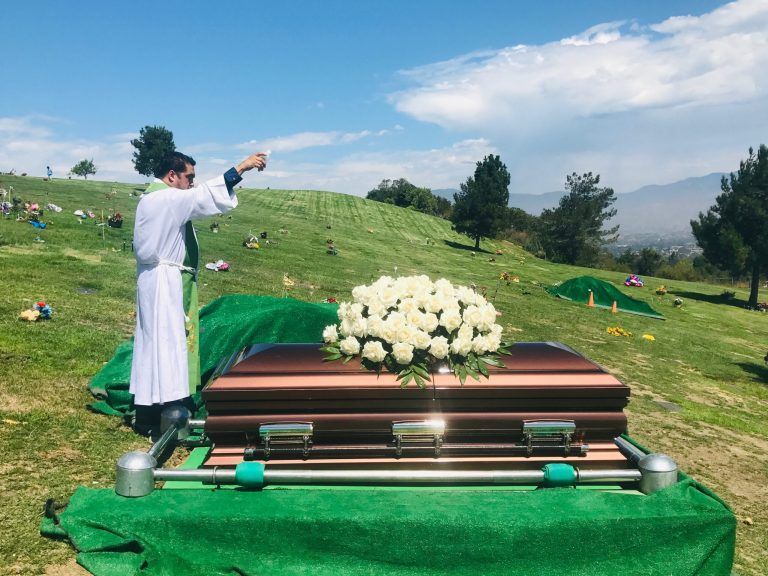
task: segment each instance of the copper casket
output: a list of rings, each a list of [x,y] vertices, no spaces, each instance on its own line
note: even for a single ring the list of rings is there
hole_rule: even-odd
[[[627,461],[612,440],[627,430],[624,409],[629,400],[629,388],[591,361],[561,343],[515,343],[510,356],[503,356],[505,368],[489,367],[490,378],[478,382],[469,378],[463,386],[450,371],[436,369],[426,387],[401,387],[393,374],[369,372],[357,362],[324,362],[318,344],[261,344],[245,349],[223,363],[201,393],[208,413],[204,431],[214,445],[204,466],[234,466],[245,460],[268,462],[271,467],[307,469],[378,467],[474,469],[535,469],[547,462],[562,462],[598,469],[627,467]]]

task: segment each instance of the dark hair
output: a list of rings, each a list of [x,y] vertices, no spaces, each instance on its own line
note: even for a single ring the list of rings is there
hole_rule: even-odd
[[[156,166],[153,172],[154,176],[161,179],[167,175],[172,170],[178,173],[185,172],[187,164],[195,166],[196,162],[193,158],[177,151],[174,151],[164,157]]]

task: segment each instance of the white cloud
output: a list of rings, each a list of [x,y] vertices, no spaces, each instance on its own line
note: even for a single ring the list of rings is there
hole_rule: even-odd
[[[485,137],[498,148],[513,177],[512,191],[539,192],[560,189],[567,172],[602,171],[603,181],[621,191],[629,191],[641,185],[736,168],[749,146],[763,142],[768,128],[768,75],[768,3],[764,0],[740,0],[700,16],[677,16],[648,27],[632,22],[600,23],[577,35],[540,45],[516,45],[493,51],[476,52],[402,72],[412,86],[389,96],[396,109],[418,120],[433,123],[453,132]]]
[[[96,177],[101,180],[140,181],[146,179],[134,171],[131,159],[133,148],[130,144],[130,138],[135,136],[129,133],[108,135],[101,141],[82,139],[60,139],[50,125],[60,121],[44,116],[32,116],[28,117],[0,117],[0,171],[15,170],[17,174],[25,172],[35,176],[43,176],[47,166],[51,166],[55,178],[63,178],[79,160],[93,158],[98,171]]]
[[[466,139],[449,146],[424,150],[415,149],[381,152],[351,152],[321,163],[304,161],[299,154],[289,160],[283,155],[271,160],[265,172],[246,176],[243,186],[300,189],[318,189],[364,195],[383,179],[406,178],[418,185],[434,188],[456,187],[473,173],[475,162],[485,155],[496,152],[495,148],[485,139]],[[93,158],[98,170],[95,179],[110,181],[142,182],[148,179],[136,173],[132,161],[133,148],[129,141],[137,135],[130,133],[107,135],[98,140],[60,138],[44,121],[7,117],[0,120],[0,172],[15,169],[17,173],[26,172],[34,176],[43,176],[47,165],[52,167],[55,179],[65,177],[73,165],[84,158]],[[184,152],[196,154],[198,182],[216,176],[242,158],[241,145],[224,145],[211,142],[183,145]],[[269,145],[282,152],[304,149],[298,145],[330,141],[332,146],[355,142],[363,138],[381,136],[392,132],[385,129],[380,131],[303,133],[284,138],[280,147],[280,138],[263,141],[264,149]],[[392,131],[404,130],[396,126]]]
[[[763,0],[745,0],[722,7],[701,17],[673,18],[635,33],[622,22],[600,24],[577,36],[538,46],[515,46],[492,52],[472,54],[405,72],[417,86],[390,96],[397,109],[418,119],[436,123],[450,129],[495,129],[527,123],[552,112],[561,119],[662,107],[692,106],[741,102],[767,95],[768,87],[764,72],[768,65],[768,3]]]
[[[368,130],[357,132],[344,132],[338,131],[316,132],[304,132],[261,140],[254,140],[235,146],[241,150],[270,150],[274,152],[293,152],[313,147],[334,146],[352,143],[372,135],[381,136],[389,131],[383,130],[374,133]]]
[[[354,153],[328,164],[284,164],[279,162],[271,163],[267,170],[260,176],[258,186],[292,189],[317,189],[341,192],[363,196],[384,179],[405,178],[417,185],[434,189],[445,188],[456,188],[474,173],[475,163],[485,155],[498,153],[494,147],[485,139],[470,139],[458,142],[448,147],[423,150],[418,149],[369,153]]]

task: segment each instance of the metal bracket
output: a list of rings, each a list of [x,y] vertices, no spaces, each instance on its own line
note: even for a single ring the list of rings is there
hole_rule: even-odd
[[[576,426],[574,420],[524,420],[522,428],[526,451],[528,456],[532,455],[535,449],[544,447],[551,448],[563,448],[564,455],[568,456],[570,452],[572,439],[576,430]]]
[[[313,427],[313,422],[279,422],[277,423],[266,423],[259,426],[259,435],[264,445],[264,451],[265,459],[269,458],[271,451],[276,446],[299,447],[302,451],[303,458],[307,458],[312,445]]]
[[[446,427],[445,421],[440,419],[416,421],[398,421],[392,422],[392,431],[394,438],[396,457],[401,457],[404,443],[418,443],[431,442],[434,448],[434,457],[439,459],[441,451]]]

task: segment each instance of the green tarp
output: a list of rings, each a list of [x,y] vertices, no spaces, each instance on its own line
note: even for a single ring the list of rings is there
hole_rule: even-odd
[[[229,295],[218,298],[200,310],[200,362],[202,383],[206,382],[220,361],[241,349],[255,343],[296,343],[321,342],[324,327],[338,322],[337,305],[307,303],[288,298],[281,298],[247,295]],[[132,396],[128,393],[133,345],[132,339],[119,345],[113,357],[93,378],[89,384],[89,389],[99,399],[89,407],[99,412],[112,415],[122,415],[131,409]]]
[[[647,304],[626,295],[613,285],[609,283],[590,276],[580,276],[546,289],[551,295],[568,300],[588,304],[590,292],[593,296],[595,307],[611,309],[615,301],[618,311],[645,316],[658,319],[664,319],[664,317]]]
[[[688,478],[651,496],[570,489],[545,489],[527,492],[495,490],[437,490],[425,488],[336,490],[293,489],[252,492],[233,490],[156,490],[145,498],[124,498],[107,489],[79,488],[59,518],[43,521],[44,535],[67,538],[78,551],[77,561],[96,576],[157,575],[389,575],[572,575],[609,576],[624,575],[727,576],[730,572],[735,547],[735,520],[729,509]]]

